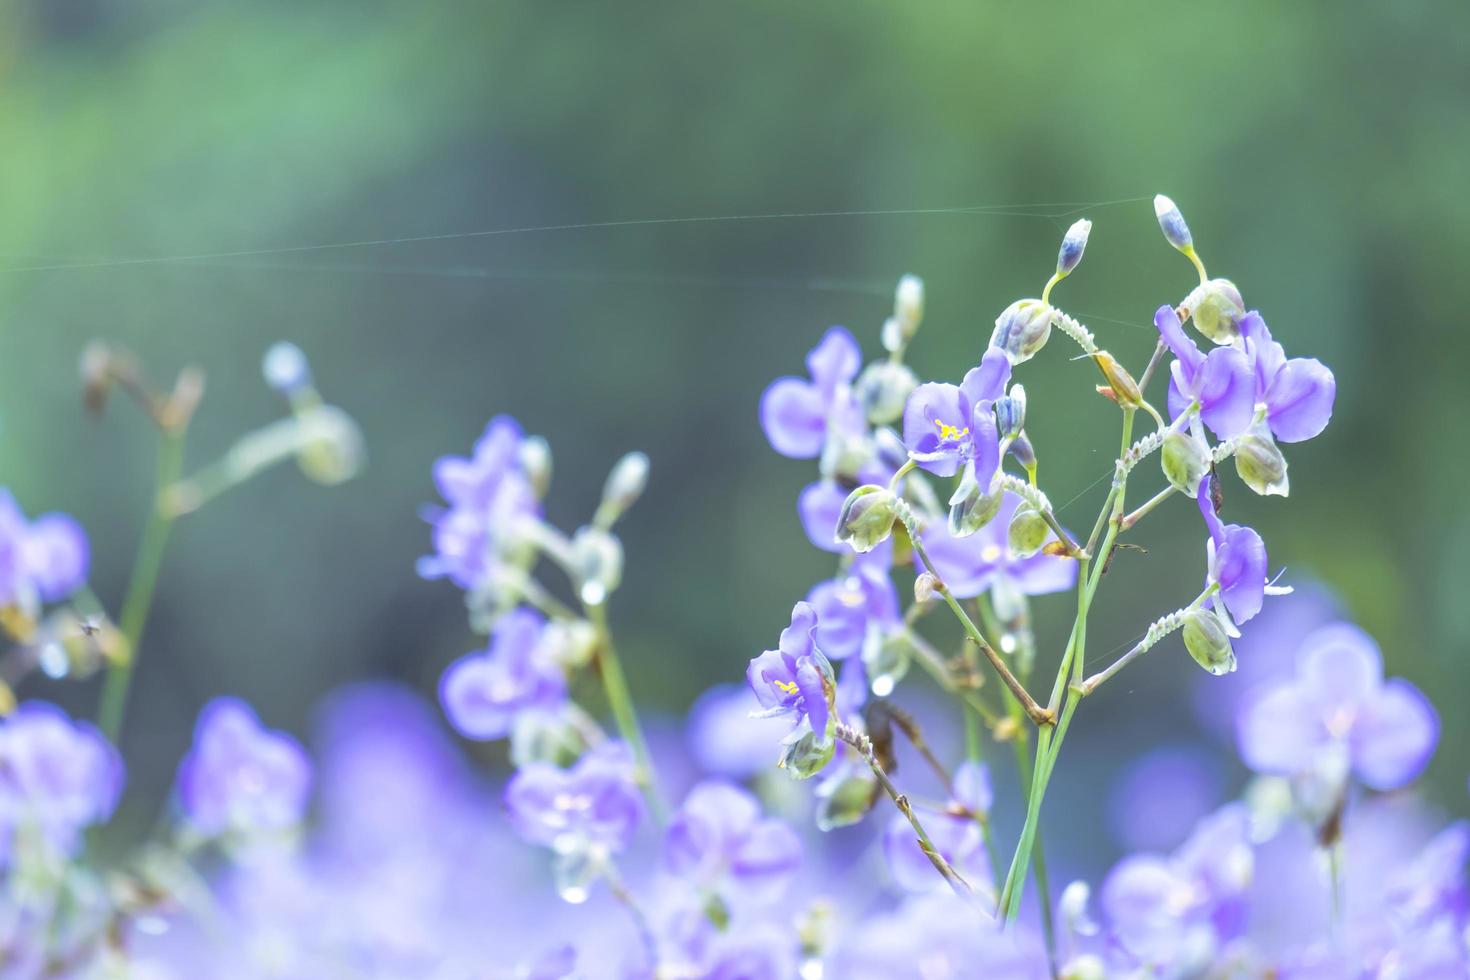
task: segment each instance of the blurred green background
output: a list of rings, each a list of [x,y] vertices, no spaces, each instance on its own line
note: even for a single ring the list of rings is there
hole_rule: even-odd
[[[1292,354],[1321,357],[1338,375],[1337,417],[1322,439],[1290,448],[1292,500],[1232,498],[1232,518],[1256,525],[1292,578],[1323,580],[1383,643],[1389,666],[1432,694],[1445,720],[1432,791],[1446,808],[1465,811],[1470,620],[1466,351],[1470,5],[1441,3],[1042,4],[800,3],[187,2],[174,0],[10,0],[0,11],[0,477],[28,511],[69,510],[92,532],[96,590],[116,611],[151,492],[154,435],[121,401],[99,423],[82,413],[75,364],[85,342],[99,336],[134,349],[160,383],[188,363],[205,368],[209,386],[187,449],[190,470],[281,410],[257,372],[269,342],[293,338],[310,354],[323,392],[363,424],[371,460],[361,479],[328,491],[287,467],[223,498],[181,523],[167,559],[125,737],[136,807],[157,804],[203,700],[224,691],[249,697],[269,723],[304,731],[314,702],[355,677],[394,675],[431,690],[441,666],[473,645],[455,589],[415,578],[433,458],[467,450],[491,414],[510,411],[555,447],[550,516],[571,527],[589,515],[606,468],[630,447],[652,455],[653,488],[623,527],[630,568],[612,614],[639,699],[675,712],[775,639],[793,602],[832,567],[801,535],[792,501],[815,470],[769,451],[755,419],[758,395],[771,377],[794,372],[827,324],[848,324],[872,355],[900,273],[924,276],[930,304],[911,362],[928,377],[956,380],[978,358],[994,317],[1010,300],[1039,291],[1073,207],[1096,222],[1086,263],[1055,295],[1136,371],[1152,347],[1151,311],[1191,288],[1191,268],[1160,239],[1147,198],[1162,190],[1180,202],[1213,274],[1232,277]],[[1117,414],[1091,394],[1095,373],[1058,342],[1026,368],[1033,433],[1052,500],[1066,502],[1109,471]],[[1104,652],[1180,601],[1200,572],[1198,515],[1178,504],[1137,537],[1152,553],[1120,557],[1093,633]],[[1185,725],[1180,703],[1199,673],[1174,645],[1078,722],[1102,768]],[[636,224],[319,249],[300,246],[640,219],[941,209],[937,212]],[[91,711],[95,690],[33,681],[23,692]],[[1056,649],[1069,599],[1040,604],[1041,635]],[[1103,485],[1062,511],[1072,525],[1089,525]]]

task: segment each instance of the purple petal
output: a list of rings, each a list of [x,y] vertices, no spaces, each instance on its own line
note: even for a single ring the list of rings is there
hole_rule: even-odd
[[[1324,429],[1331,417],[1335,395],[1335,379],[1331,371],[1316,359],[1295,358],[1286,362],[1273,379],[1265,395],[1268,424],[1279,440],[1289,443],[1300,442],[1313,438]]]
[[[27,569],[43,601],[54,602],[68,597],[85,583],[89,567],[90,551],[87,537],[81,526],[70,516],[59,513],[41,515],[31,524],[24,545]]]
[[[806,360],[809,373],[818,390],[829,397],[839,385],[850,382],[861,369],[862,359],[860,346],[849,331],[840,326],[833,326],[826,331],[820,341],[809,353]]]
[[[779,454],[792,458],[812,458],[820,455],[826,435],[826,403],[816,386],[799,378],[778,378],[768,386],[762,396],[760,404],[760,423],[771,445]]]
[[[956,597],[972,598],[986,591],[1003,568],[1006,548],[1003,539],[997,543],[995,528],[1003,534],[1009,520],[1003,520],[1003,514],[998,514],[987,526],[971,536],[960,538],[952,537],[943,523],[937,521],[923,532],[923,541],[934,570]]]
[[[1253,363],[1253,372],[1256,379],[1256,398],[1262,401],[1273,380],[1286,361],[1284,350],[1281,345],[1273,340],[1268,328],[1258,312],[1252,310],[1241,319],[1238,326],[1246,343],[1246,349]]]
[[[503,669],[482,653],[473,653],[461,658],[450,665],[441,677],[439,695],[445,715],[455,729],[468,738],[487,740],[503,738],[508,734],[517,704],[511,696],[498,697],[497,693],[504,688],[508,694],[514,684]]]
[[[776,687],[776,683],[795,684],[795,670],[789,659],[778,650],[769,650],[750,660],[747,670],[747,682],[762,708],[769,709],[789,706],[792,696]]]
[[[1029,596],[1043,595],[1069,590],[1076,584],[1078,565],[1075,560],[1039,552],[1027,558],[1011,561],[1006,570],[1006,574],[1019,591]]]
[[[1255,385],[1249,360],[1241,351],[1231,346],[1213,349],[1205,359],[1195,382],[1194,392],[1201,404],[1201,418],[1219,438],[1229,438],[1245,431],[1251,423],[1255,408]]]
[[[802,706],[809,720],[813,731],[819,739],[825,739],[827,735],[827,727],[831,712],[827,700],[825,681],[822,673],[814,661],[807,659],[798,664],[795,680],[802,698]]]
[[[782,631],[779,642],[779,648],[783,654],[793,658],[797,658],[810,655],[813,648],[813,637],[818,621],[816,609],[809,602],[797,602],[793,608],[789,626]]]
[[[997,424],[991,401],[987,400],[975,403],[970,423],[972,444],[974,456],[972,463],[977,483],[982,489],[988,489],[1000,465],[1000,450]],[[1002,353],[1002,360],[1009,364]]]
[[[760,816],[760,805],[749,792],[733,784],[717,781],[709,781],[695,785],[670,823],[665,844],[665,856],[671,869],[678,875],[699,880],[709,876],[724,866],[739,843],[748,835]]]
[[[842,506],[849,492],[834,481],[823,480],[806,486],[800,493],[797,504],[798,515],[804,530],[812,544],[823,550],[838,553],[849,550],[846,546],[836,540],[835,533]]]
[[[768,818],[756,823],[735,850],[730,866],[731,873],[743,890],[753,891],[768,900],[781,891],[789,882],[800,865],[802,853],[801,840],[790,826],[781,820]]]
[[[1207,526],[1210,538],[1218,549],[1223,542],[1225,532],[1224,525],[1220,520],[1210,493],[1210,480],[1206,479],[1201,481],[1197,494],[1197,503]]]
[[[1185,332],[1174,308],[1165,304],[1156,311],[1154,322],[1164,342],[1178,360],[1187,378],[1192,378],[1206,358]]]
[[[1437,744],[1439,731],[1438,716],[1427,698],[1413,685],[1399,677],[1387,682],[1379,696],[1355,726],[1352,735],[1352,754],[1355,770],[1364,784],[1376,790],[1385,791],[1400,788],[1416,778],[1425,768]]]
[[[968,371],[962,380],[961,389],[969,400],[974,403],[984,400],[992,402],[1002,397],[1011,375],[1011,363],[1004,351],[998,348],[987,348],[979,366]]]
[[[1358,627],[1345,623],[1336,623],[1316,630],[1303,640],[1297,668],[1298,683],[1304,697],[1310,700],[1317,717],[1326,720],[1336,716],[1351,718],[1357,715],[1376,699],[1383,685],[1382,659],[1376,642]]]
[[[1181,387],[1184,374],[1183,366],[1177,361],[1171,365],[1171,377],[1167,395],[1167,402],[1168,416],[1171,421],[1179,418],[1192,401],[1191,397],[1184,394]]]
[[[1295,685],[1288,684],[1258,692],[1246,702],[1238,718],[1236,731],[1238,752],[1247,767],[1261,773],[1288,775],[1306,770],[1327,736],[1310,704]]]
[[[869,618],[863,591],[845,578],[821,582],[813,588],[806,599],[817,611],[819,625],[816,631],[816,640],[819,647],[830,660],[841,660],[861,653]]]
[[[1259,534],[1250,528],[1237,525],[1227,525],[1224,537],[1216,552],[1216,569],[1221,588],[1220,595],[1236,624],[1244,624],[1254,617],[1262,607],[1265,591],[1267,557],[1264,544]]]
[[[980,814],[988,813],[993,803],[993,792],[987,765],[982,762],[967,760],[955,768],[953,775],[954,799],[973,813]]]

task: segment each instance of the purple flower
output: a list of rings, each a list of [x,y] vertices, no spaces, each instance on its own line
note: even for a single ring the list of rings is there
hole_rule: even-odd
[[[819,584],[812,589],[806,600],[815,610],[818,625],[815,634],[816,644],[829,659],[842,660],[862,653],[870,632],[882,633],[899,625],[901,618],[897,591],[883,563],[861,559],[853,565],[848,574]]]
[[[0,606],[17,605],[27,609],[39,602],[54,602],[68,597],[84,584],[89,568],[90,552],[86,534],[73,518],[61,513],[46,513],[29,522],[9,491],[0,488]]]
[[[1434,708],[1415,686],[1400,678],[1384,681],[1380,651],[1372,639],[1355,626],[1343,623],[1320,628],[1305,640],[1297,660],[1295,678],[1254,693],[1242,711],[1237,725],[1237,741],[1242,760],[1255,771],[1288,775],[1308,772],[1319,759],[1332,752],[1345,753],[1350,768],[1365,785],[1378,790],[1394,790],[1413,780],[1424,769],[1437,743],[1440,722]]]
[[[842,510],[850,491],[834,480],[824,479],[804,487],[798,498],[798,514],[805,532],[811,543],[822,550],[840,554],[851,554],[853,549],[846,543],[838,541],[835,533]],[[892,564],[892,543],[890,539],[882,542],[864,556],[870,562],[887,567]],[[871,473],[865,482],[885,485],[891,475],[889,471],[885,473]]]
[[[786,735],[786,727],[777,719],[752,718],[750,712],[750,691],[742,685],[718,685],[708,690],[697,699],[689,712],[684,743],[702,770],[712,775],[743,779],[770,767],[770,744]]]
[[[566,700],[566,677],[560,669],[537,655],[546,622],[540,614],[522,606],[498,619],[487,650],[466,655],[450,665],[441,677],[439,695],[443,710],[455,729],[467,737],[480,740],[498,739],[507,736],[518,713],[532,709],[556,709]]]
[[[1168,407],[1171,418],[1177,419],[1193,401],[1199,401],[1201,419],[1219,438],[1229,438],[1246,431],[1256,410],[1250,359],[1240,350],[1233,347],[1217,347],[1204,354],[1185,333],[1174,307],[1163,305],[1155,313],[1155,324],[1163,340],[1176,357],[1170,368],[1172,379],[1168,394]]]
[[[968,815],[927,812],[922,814],[921,821],[931,842],[940,855],[973,885],[981,885],[987,874],[983,832],[979,824]],[[915,832],[907,819],[901,815],[893,815],[884,832],[883,849],[889,870],[896,884],[905,891],[918,892],[949,889],[946,881],[938,873],[919,845]]]
[[[1124,858],[1109,874],[1102,889],[1101,903],[1108,920],[1111,940],[1128,966],[1145,966],[1165,976],[1192,976],[1212,963],[1225,943],[1239,935],[1244,923],[1244,904],[1252,882],[1254,862],[1249,836],[1249,816],[1242,804],[1230,804],[1201,823],[1189,840],[1170,857],[1144,854]]]
[[[976,481],[983,488],[988,488],[1000,462],[998,435],[992,403],[1003,394],[1010,375],[1010,361],[999,348],[988,348],[979,366],[967,372],[960,386],[938,383],[921,384],[909,397],[903,416],[904,442],[911,457],[924,469],[939,476],[952,476],[964,465],[974,465]]]
[[[178,775],[179,800],[186,820],[198,832],[212,836],[226,833],[247,834],[284,830],[300,822],[307,805],[313,777],[311,761],[298,741],[285,733],[264,728],[251,706],[234,697],[219,697],[208,703],[199,714],[193,745],[181,763]]]
[[[1318,435],[1330,421],[1335,397],[1335,379],[1332,371],[1316,359],[1300,358],[1287,359],[1280,344],[1275,342],[1259,313],[1252,311],[1240,320],[1240,331],[1254,368],[1254,402],[1265,406],[1267,423],[1278,440],[1289,443],[1305,441]]]
[[[770,443],[777,452],[790,458],[812,458],[821,454],[827,438],[829,421],[835,412],[850,416],[854,410],[861,421],[861,409],[851,391],[850,384],[861,367],[861,351],[856,341],[844,327],[830,327],[806,358],[811,381],[793,377],[778,378],[767,387],[760,401],[760,421]]]
[[[614,741],[587,752],[575,765],[565,770],[544,762],[531,763],[518,771],[506,788],[505,800],[513,825],[523,838],[565,854],[591,849],[611,853],[623,850],[631,840],[643,813],[643,804],[634,777],[632,757],[622,743]]]
[[[1073,560],[1046,554],[1044,550],[1026,558],[1017,558],[1008,547],[1008,529],[1012,516],[1022,500],[1008,491],[994,518],[974,534],[959,539],[951,535],[943,522],[934,522],[922,533],[925,547],[937,574],[957,597],[970,598],[994,589],[1014,594],[1035,595],[1048,594],[1072,588],[1076,581],[1077,563]]]
[[[539,506],[533,484],[519,462],[524,435],[519,425],[508,416],[495,416],[475,445],[472,457],[446,456],[437,460],[432,471],[436,485],[448,507],[427,510],[426,515],[432,526],[435,554],[421,558],[416,569],[423,578],[448,578],[462,589],[471,590],[484,582],[497,563],[500,538],[520,517],[537,514]]]
[[[988,768],[984,763],[966,759],[955,768],[952,779],[954,801],[973,814],[983,815],[989,812],[993,803],[993,791]]]
[[[1218,612],[1222,605],[1236,625],[1249,621],[1260,611],[1267,591],[1267,556],[1263,541],[1258,533],[1251,528],[1221,522],[1210,496],[1211,480],[1202,480],[1197,495],[1199,507],[1209,530],[1207,545],[1207,584],[1219,586],[1214,603]]]
[[[1211,754],[1193,746],[1175,745],[1154,749],[1127,764],[1119,775],[1110,792],[1107,806],[1109,827],[1115,839],[1128,850],[1137,850],[1174,847],[1184,840],[1199,820],[1221,801],[1222,776]]]
[[[777,649],[766,651],[749,662],[747,680],[763,710],[762,715],[770,717],[788,715],[793,716],[793,729],[808,721],[813,733],[825,741],[832,716],[830,700],[833,683],[830,664],[815,643],[814,636],[818,626],[817,612],[808,602],[798,602],[793,609],[790,626],[782,631]]]
[[[95,728],[85,722],[74,722],[59,708],[46,702],[26,701],[0,724],[0,867],[8,862],[13,832],[28,830],[59,855],[73,855],[80,843],[80,831],[110,818],[123,786],[123,764],[117,752]]]
[[[733,784],[709,780],[695,785],[670,823],[665,844],[665,857],[671,871],[684,881],[699,889],[711,888],[727,879],[734,888],[767,900],[776,897],[790,881],[801,861],[801,841],[791,827],[779,819],[762,817],[760,803],[749,792]]]

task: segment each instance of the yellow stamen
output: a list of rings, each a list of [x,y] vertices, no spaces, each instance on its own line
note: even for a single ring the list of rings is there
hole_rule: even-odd
[[[798,691],[798,685],[794,682],[776,680],[773,682],[777,688],[787,694],[796,694]]]
[[[946,441],[958,439],[968,435],[970,430],[967,428],[961,429],[956,426],[949,425],[940,420],[935,420],[940,432],[940,438]]]

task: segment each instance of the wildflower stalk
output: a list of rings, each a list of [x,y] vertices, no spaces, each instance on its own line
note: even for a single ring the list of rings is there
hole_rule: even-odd
[[[1153,623],[1139,642],[1108,667],[1072,688],[1080,697],[1086,697],[1135,659],[1154,647],[1157,643],[1183,626],[1185,614],[1200,607],[1217,591],[1218,585],[1212,584],[1188,606],[1160,618]]]
[[[639,722],[631,693],[611,636],[604,606],[600,604],[587,604],[584,609],[597,634],[595,661],[616,725],[622,738],[632,750],[638,769],[639,780],[652,811],[659,823],[667,822],[667,812],[655,780],[651,756]]]
[[[966,880],[954,869],[933,844],[918,818],[907,796],[900,792],[877,759],[873,751],[871,740],[867,735],[844,724],[837,724],[836,737],[856,750],[869,766],[879,784],[890,797],[901,814],[907,819],[917,838],[919,846],[931,863],[958,896],[968,899],[973,898],[973,890]]]
[[[176,517],[172,509],[165,506],[164,494],[180,477],[183,459],[184,425],[163,427],[158,451],[156,485],[152,498],[149,515],[136,557],[118,622],[125,642],[125,655],[109,661],[99,706],[98,722],[100,730],[114,745],[118,742],[125,713],[131,678],[141,651],[140,646],[152,602],[163,557]]]

